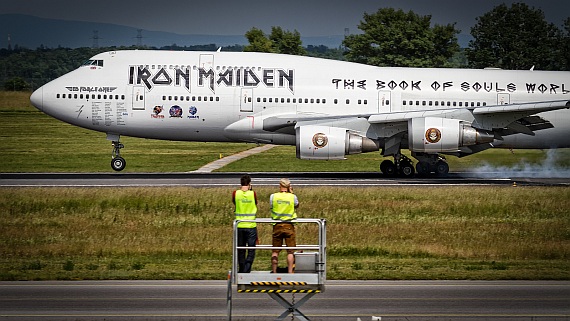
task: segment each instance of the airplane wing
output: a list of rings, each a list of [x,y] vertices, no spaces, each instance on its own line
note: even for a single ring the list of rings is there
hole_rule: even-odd
[[[263,129],[267,131],[276,131],[291,130],[296,126],[308,123],[321,123],[353,118],[367,119],[368,123],[375,124],[389,124],[393,126],[399,123],[407,123],[409,119],[431,117],[457,119],[473,122],[473,127],[485,130],[502,130],[501,135],[508,135],[522,133],[532,135],[534,131],[553,127],[551,123],[538,116],[532,116],[539,113],[567,108],[570,108],[570,101],[566,100],[552,101],[478,107],[444,109],[374,114],[357,114],[339,115],[317,114],[292,114],[271,116],[263,120]],[[380,135],[387,138],[392,135]]]
[[[369,123],[386,123],[406,121],[413,118],[432,117],[455,118],[460,118],[468,111],[472,114],[478,128],[489,130],[506,127],[517,120],[536,114],[543,112],[567,108],[570,108],[570,101],[566,100],[560,100],[558,101],[552,101],[532,103],[515,104],[465,108],[445,109],[422,111],[388,113],[371,115],[369,118]]]

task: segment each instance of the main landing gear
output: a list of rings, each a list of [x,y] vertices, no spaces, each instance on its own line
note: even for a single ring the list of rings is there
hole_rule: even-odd
[[[414,153],[411,155],[418,160],[414,171],[413,161],[405,155],[399,154],[394,155],[394,162],[385,159],[380,165],[381,172],[386,176],[391,177],[398,176],[406,178],[412,178],[416,172],[418,176],[427,176],[433,173],[438,176],[445,177],[449,172],[449,166],[443,155],[436,154]]]
[[[120,156],[120,149],[124,148],[124,145],[117,140],[118,141],[112,141],[112,144],[113,148],[111,166],[113,170],[117,171],[121,171],[125,168],[126,164],[126,163],[125,159]]]
[[[405,156],[406,155],[398,154],[394,156],[394,162],[388,160],[384,160],[380,165],[380,169],[383,174],[388,177],[399,176],[407,178],[413,177],[414,173],[415,173],[413,165],[412,160]]]

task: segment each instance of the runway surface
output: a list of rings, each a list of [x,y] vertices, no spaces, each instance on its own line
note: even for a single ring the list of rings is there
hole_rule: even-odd
[[[570,282],[526,281],[328,281],[325,292],[316,295],[299,309],[312,320],[372,320],[373,316],[388,320],[570,320]],[[5,320],[177,320],[227,320],[227,281],[52,281],[48,282],[0,282],[0,319]],[[285,310],[266,294],[236,293],[234,285],[232,292],[232,320],[273,320]],[[305,294],[296,294],[296,301],[300,300]],[[291,294],[283,294],[289,300],[293,299]]]
[[[452,173],[446,178],[429,177],[425,178],[386,178],[381,174],[373,172],[348,172],[278,173],[249,173],[252,177],[253,186],[276,186],[281,177],[289,177],[295,186],[333,186],[356,187],[379,186],[437,186],[480,185],[557,186],[570,186],[570,178],[527,177],[505,178],[482,178],[466,173]],[[116,187],[161,186],[217,187],[234,186],[239,185],[239,177],[245,173],[0,173],[0,187],[54,186],[67,187],[99,187],[112,186]],[[488,177],[502,177],[498,175]]]

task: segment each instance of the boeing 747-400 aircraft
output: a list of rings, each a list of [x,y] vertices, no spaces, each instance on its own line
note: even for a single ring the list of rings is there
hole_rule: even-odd
[[[342,160],[346,155],[377,151],[394,159],[381,162],[380,169],[385,175],[448,174],[449,168],[443,155],[466,156],[494,147],[523,149],[570,148],[570,72],[409,68],[377,67],[354,63],[298,56],[260,53],[136,51],[114,51],[98,54],[73,71],[44,85],[32,94],[31,103],[44,113],[71,124],[105,133],[113,146],[111,166],[116,171],[124,170],[126,162],[120,155],[120,135],[167,140],[217,142],[249,142],[296,146],[297,157],[301,159]],[[402,149],[409,149],[417,164],[401,153]]]

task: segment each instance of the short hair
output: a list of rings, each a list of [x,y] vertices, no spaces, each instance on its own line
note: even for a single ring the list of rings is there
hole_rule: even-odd
[[[240,180],[241,182],[241,186],[246,186],[250,185],[251,181],[251,177],[248,175],[243,175]]]
[[[285,178],[282,178],[280,181],[280,186],[287,188],[289,188],[291,184],[289,179]]]

